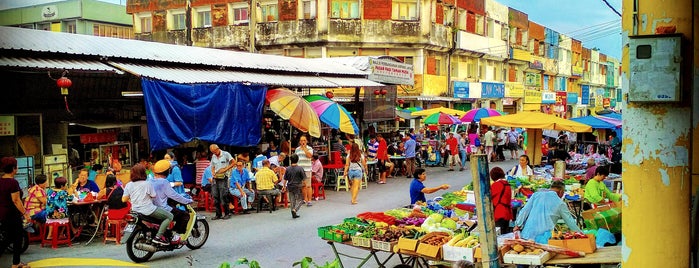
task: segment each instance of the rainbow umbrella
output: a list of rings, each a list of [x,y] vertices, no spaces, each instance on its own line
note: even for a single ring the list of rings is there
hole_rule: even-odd
[[[424,123],[430,125],[444,125],[461,124],[461,120],[460,120],[456,117],[442,112],[438,112],[431,115],[430,115],[424,119]]]
[[[309,103],[303,98],[297,95],[288,89],[279,89],[271,89],[267,91],[266,97],[266,101],[269,105],[271,110],[284,119],[289,121],[291,125],[302,131],[307,132],[314,137],[320,137],[320,124],[319,117]]]
[[[410,113],[418,111],[422,111],[424,109],[421,107],[409,107],[404,109],[401,111]]]
[[[320,121],[335,129],[338,129],[343,132],[355,135],[359,135],[359,129],[354,119],[348,111],[341,105],[322,95],[310,95],[302,97],[307,101],[308,101],[315,112],[319,117]]]
[[[476,108],[478,109],[473,109],[466,112],[460,119],[461,121],[466,122],[471,122],[475,121],[478,122],[483,118],[494,116],[500,116],[504,114],[494,109],[482,108]]]

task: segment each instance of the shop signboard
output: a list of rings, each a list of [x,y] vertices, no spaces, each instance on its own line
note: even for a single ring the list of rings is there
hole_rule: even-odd
[[[555,92],[551,92],[545,91],[541,93],[542,98],[541,101],[542,104],[554,104],[556,101],[556,94]]]
[[[537,90],[531,90],[527,89],[525,90],[524,91],[524,103],[531,104],[541,104],[542,102],[542,92]]]
[[[610,101],[610,107],[616,107],[616,104],[617,102],[615,98],[611,98]]]
[[[569,92],[568,94],[567,92],[567,104],[577,104],[578,102],[578,93]]]
[[[505,90],[504,97],[509,98],[522,98],[524,95],[524,85],[518,82],[505,82]]]
[[[455,81],[454,80],[453,85],[454,98],[459,98],[464,99],[469,98],[469,82],[459,81]]]
[[[572,66],[572,76],[581,77],[582,77],[584,71],[582,66]]]
[[[527,86],[531,86],[540,87],[541,85],[541,74],[537,73],[525,73],[525,85]]]
[[[481,85],[481,98],[503,98],[504,96],[505,90],[505,86],[503,83],[491,82],[482,82]]]
[[[413,65],[402,63],[389,60],[369,58],[369,62],[371,71],[367,78],[371,80],[382,83],[402,85],[414,85],[414,80]]]
[[[588,85],[582,85],[581,90],[581,104],[583,105],[587,105],[589,104],[590,94],[590,86]]]
[[[469,84],[469,98],[476,99],[477,99],[481,98],[482,88],[482,83],[478,82],[472,82],[470,83]]]
[[[502,103],[502,104],[506,106],[511,105],[515,104],[514,103],[514,100],[511,98],[503,98]]]
[[[610,101],[611,103],[610,98],[603,98],[603,107],[606,108],[610,107]]]
[[[605,97],[605,91],[603,88],[599,88],[594,91],[596,91],[595,98],[595,105],[599,107],[603,107],[603,100]]]
[[[544,70],[544,65],[543,60],[545,60],[541,57],[536,56],[532,56],[531,62],[529,64],[529,68],[531,69],[540,70]]]
[[[0,136],[14,136],[15,134],[15,117],[13,116],[0,116]]]
[[[559,92],[555,92],[555,105],[554,110],[559,116],[560,117],[565,118],[565,116],[567,109],[567,94],[566,92],[558,91]]]

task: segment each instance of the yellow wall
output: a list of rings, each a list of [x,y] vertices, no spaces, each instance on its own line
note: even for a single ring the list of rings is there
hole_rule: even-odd
[[[443,76],[429,75],[425,74],[423,77],[423,96],[439,96],[446,93],[448,88],[447,85],[447,77]]]
[[[694,140],[698,140],[696,125],[693,127],[689,114],[693,111],[697,113],[690,102],[665,104],[647,104],[630,102],[623,112],[623,167],[624,189],[622,211],[622,267],[671,267],[684,268],[690,265],[690,206],[691,188],[689,155],[699,156],[696,148],[690,152],[692,140],[690,130],[694,128]],[[692,0],[677,0],[668,5],[668,1],[656,0],[641,1],[623,0],[623,12],[622,21],[623,33],[630,36],[656,34],[656,28],[664,26],[675,26],[677,33],[682,33],[689,44],[693,44],[692,21]],[[629,52],[627,46],[623,46],[622,79],[629,81]],[[634,10],[634,1],[638,4],[638,29],[633,28]],[[696,71],[687,68],[681,77],[691,77]],[[688,93],[692,87],[691,78],[683,85]],[[690,55],[688,48],[684,55]]]

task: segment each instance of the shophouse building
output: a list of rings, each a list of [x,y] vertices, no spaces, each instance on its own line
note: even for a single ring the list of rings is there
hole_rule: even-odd
[[[39,5],[0,10],[0,25],[59,32],[111,37],[130,39],[134,38],[132,23],[132,16],[126,14],[126,9],[124,5],[115,4],[94,0],[68,0],[64,1],[57,1]]]

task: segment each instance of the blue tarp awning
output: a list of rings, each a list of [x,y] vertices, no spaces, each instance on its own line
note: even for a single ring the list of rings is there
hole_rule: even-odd
[[[594,116],[586,116],[582,117],[572,118],[570,120],[591,126],[592,128],[603,129],[613,129],[617,128],[617,126],[613,124],[598,118]]]
[[[222,144],[243,147],[257,146],[261,138],[262,110],[265,102],[266,86],[262,85],[246,85],[239,83],[191,84],[179,84],[143,78],[142,84],[146,113],[149,139],[151,150],[158,150],[170,148],[196,139]]]

